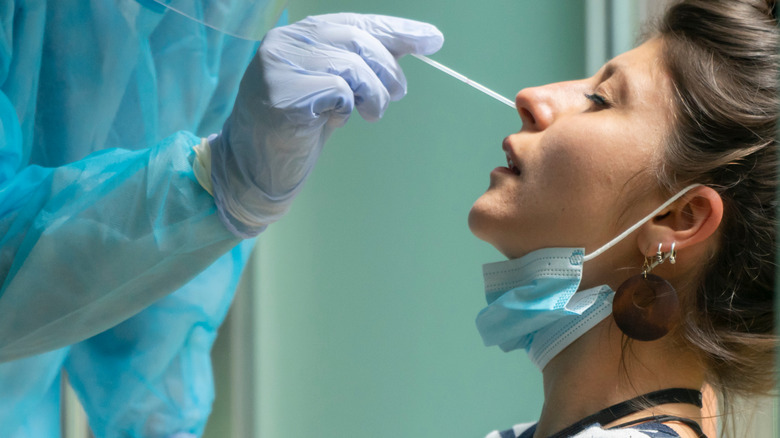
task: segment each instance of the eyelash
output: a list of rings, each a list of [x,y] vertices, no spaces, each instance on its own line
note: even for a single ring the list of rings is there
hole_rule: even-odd
[[[609,101],[607,101],[607,99],[600,95],[595,93],[591,94],[586,93],[585,96],[588,100],[590,100],[598,106],[605,107],[611,106],[610,105]]]

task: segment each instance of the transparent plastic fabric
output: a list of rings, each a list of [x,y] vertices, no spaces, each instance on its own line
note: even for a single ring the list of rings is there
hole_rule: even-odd
[[[67,370],[69,380],[87,414],[93,436],[100,438],[148,437],[168,437],[181,432],[199,436],[203,433],[215,397],[210,352],[219,326],[224,319],[254,241],[246,240],[183,287],[158,301],[135,316],[87,340],[49,352],[0,364],[0,430],[9,431],[8,438],[58,438],[60,434],[60,403],[61,369]]]
[[[213,399],[209,348],[229,306],[253,242],[238,240],[219,220],[214,199],[200,186],[193,173],[194,147],[202,138],[220,130],[231,109],[240,79],[259,44],[219,33],[147,0],[16,0],[0,4],[0,334],[0,430],[4,437],[59,437],[61,371],[66,368],[97,438],[125,436],[166,437],[179,433],[197,434],[203,429]]]
[[[281,16],[287,5],[287,0],[152,0],[159,4],[197,22],[232,36],[253,41],[260,41],[267,31],[275,25]]]
[[[190,433],[197,437],[202,435],[215,397],[210,352],[219,327],[227,313],[235,290],[254,242],[247,240],[174,293],[166,296],[134,317],[96,336],[71,346],[64,364],[71,384],[90,418],[90,425],[96,437],[118,438],[131,437],[169,437],[178,433]]]
[[[10,362],[0,364],[0,384],[4,390],[0,394],[0,427],[4,438],[60,438],[60,418],[61,366],[69,351],[67,347],[58,350]]]

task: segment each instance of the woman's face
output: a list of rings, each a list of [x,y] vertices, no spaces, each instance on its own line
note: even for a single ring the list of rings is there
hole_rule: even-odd
[[[498,167],[491,172],[489,189],[474,203],[469,216],[469,226],[474,234],[494,246],[509,258],[517,258],[531,251],[545,247],[584,247],[587,252],[595,250],[665,201],[661,194],[640,196],[635,193],[656,193],[640,190],[654,186],[653,170],[660,157],[665,138],[671,127],[672,100],[671,83],[661,60],[661,40],[651,40],[640,46],[611,60],[592,78],[525,89],[516,94],[516,105],[523,125],[522,130],[503,139],[503,150],[517,169]]]

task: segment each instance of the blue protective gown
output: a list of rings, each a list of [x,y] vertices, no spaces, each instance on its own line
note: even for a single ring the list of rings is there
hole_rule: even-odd
[[[199,138],[218,131],[230,112],[240,78],[258,44],[225,36],[145,0],[9,0],[0,2],[0,362],[0,437],[59,437],[60,370],[65,367],[97,437],[162,437],[179,432],[202,433],[214,394],[209,353],[217,328],[225,315],[253,242],[238,240],[219,222],[213,198],[196,182],[191,165]]]

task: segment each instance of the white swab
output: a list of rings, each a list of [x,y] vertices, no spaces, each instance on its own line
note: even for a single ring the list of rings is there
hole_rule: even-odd
[[[515,109],[515,104],[513,101],[482,85],[451,69],[425,56],[412,53],[413,56],[447,74],[471,86],[493,98]]]

